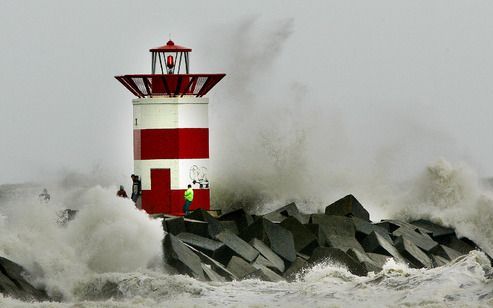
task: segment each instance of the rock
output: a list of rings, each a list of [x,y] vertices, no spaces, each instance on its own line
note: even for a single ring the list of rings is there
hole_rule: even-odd
[[[205,210],[201,209],[197,209],[189,213],[188,215],[184,216],[185,218],[189,219],[202,221],[206,222],[206,217],[211,215]]]
[[[449,260],[446,259],[440,256],[439,256],[432,254],[431,253],[432,264],[433,262],[433,267],[438,267],[443,266],[449,263]]]
[[[303,270],[307,264],[307,261],[302,258],[298,257],[297,257],[295,261],[290,265],[288,269],[284,272],[283,277],[288,281],[293,281],[295,280],[297,275],[302,273]]]
[[[239,235],[239,230],[237,225],[234,221],[230,221],[226,220],[224,221],[220,221],[220,223],[223,228],[223,229],[227,229],[231,231],[233,233],[237,235]]]
[[[177,235],[177,238],[183,242],[199,250],[223,264],[227,264],[232,256],[234,254],[232,250],[227,247],[224,243],[207,238],[197,235],[190,233],[184,232]]]
[[[237,224],[237,228],[240,232],[253,223],[253,220],[252,216],[247,213],[242,209],[239,209],[232,212],[227,213],[222,215],[220,218],[221,221],[233,221]]]
[[[325,236],[319,224],[314,224],[311,223],[304,225],[307,229],[311,231],[314,236],[315,236],[317,240],[318,246],[325,246]]]
[[[429,252],[435,247],[439,244],[438,243],[428,237],[421,234],[405,226],[401,226],[392,233],[392,235],[397,237],[400,236],[405,236],[408,240],[412,242],[417,246],[427,252]]]
[[[395,260],[399,262],[408,263],[391,243],[381,236],[380,234],[373,231],[373,232],[364,239],[361,244],[366,252],[375,252],[380,254],[384,254],[392,256]]]
[[[411,262],[411,265],[417,268],[421,268],[424,267],[428,268],[432,268],[432,260],[417,246],[405,236],[400,236],[396,238],[395,246],[404,257]]]
[[[455,231],[453,229],[444,227],[426,220],[421,219],[416,221],[411,222],[411,224],[428,230],[431,231],[431,235],[433,238],[437,238],[442,236],[446,236],[455,235]]]
[[[253,262],[259,254],[259,252],[239,237],[228,230],[224,230],[224,231],[216,235],[216,238],[236,253],[249,262]]]
[[[326,234],[339,235],[345,237],[355,237],[355,228],[351,218],[340,216],[329,215],[321,214],[313,214],[311,217],[311,221],[313,224],[317,224],[323,227]]]
[[[473,242],[466,238],[458,239],[456,235],[455,234],[447,236],[444,236],[439,239],[443,240],[440,243],[449,247],[463,254],[467,254],[471,251],[475,249],[476,249],[476,245]]]
[[[386,255],[374,253],[369,253],[368,251],[367,255],[375,262],[378,267],[382,268],[386,262],[390,259],[390,257]]]
[[[374,261],[365,253],[357,249],[352,248],[347,251],[347,254],[355,260],[357,260],[368,272],[372,272],[371,271],[376,273],[381,271],[382,267]]]
[[[367,276],[367,271],[364,267],[351,257],[341,250],[336,248],[318,247],[314,251],[310,259],[308,260],[308,264],[314,264],[322,262],[326,260],[330,262],[336,263],[342,265],[348,269],[348,271],[355,275],[362,276]]]
[[[205,237],[209,237],[209,234],[208,223],[204,221],[197,220],[185,218],[184,221],[186,232],[191,233]]]
[[[357,217],[370,222],[370,215],[353,195],[348,195],[338,200],[330,205],[326,207],[325,212],[326,215],[332,215],[353,217]]]
[[[189,245],[185,244],[189,248],[200,258],[201,262],[202,262],[208,265],[217,273],[228,280],[229,281],[239,279],[235,275],[225,268],[222,264],[208,256],[202,252]]]
[[[293,236],[294,243],[296,252],[299,252],[308,247],[308,251],[311,253],[314,248],[318,246],[317,239],[310,230],[309,230],[301,223],[297,219],[293,217],[289,217],[282,221],[280,225],[287,230],[290,231]]]
[[[202,263],[201,265],[203,270],[207,277],[210,281],[223,282],[227,281],[226,280],[226,279],[214,271],[211,267],[207,265]]]
[[[187,273],[193,276],[198,279],[205,280],[204,272],[203,272],[200,259],[194,252],[181,241],[171,234],[167,233],[163,241],[163,253],[165,260],[165,262],[173,266],[183,273]]]
[[[283,260],[276,254],[264,243],[258,239],[255,238],[250,241],[250,245],[252,245],[255,249],[273,265],[275,269],[282,273],[285,269],[285,265]]]
[[[288,230],[264,218],[260,218],[242,232],[241,237],[247,241],[251,241],[254,237],[269,245],[274,252],[286,260],[291,262],[295,260],[296,256],[296,253],[293,236]]]
[[[375,225],[365,220],[361,219],[357,217],[352,217],[352,221],[355,228],[356,234],[356,238],[361,241],[362,240],[372,232],[374,231],[378,233],[383,237],[390,242],[392,242],[392,239],[389,234],[387,230],[380,226],[376,225]]]
[[[208,224],[208,233],[210,238],[214,239],[216,236],[218,234],[225,230],[225,228],[222,223],[213,217],[207,212],[205,211],[204,210],[202,214],[205,220]]]
[[[299,221],[300,223],[304,224],[308,223],[309,217],[309,215],[302,214],[294,202],[291,203],[276,210],[270,213],[263,215],[264,218],[270,220],[270,221],[279,223],[283,221],[288,217],[292,217]]]
[[[227,268],[230,271],[236,276],[240,279],[244,279],[256,273],[258,270],[250,264],[243,259],[239,257],[235,256],[233,256],[229,262]]]
[[[186,232],[185,224],[184,221],[183,217],[173,217],[171,218],[164,218],[162,222],[163,230],[174,235],[178,235],[179,233]]]
[[[262,280],[266,281],[275,282],[284,281],[285,279],[281,276],[271,270],[265,266],[257,263],[258,264],[254,263],[253,266],[254,267],[259,270],[260,270],[260,273],[258,273],[260,276]]]
[[[8,296],[27,301],[46,301],[50,299],[44,290],[37,289],[24,278],[27,273],[23,267],[5,258],[0,257],[0,291],[4,296]]]
[[[451,248],[444,245],[438,245],[432,250],[431,251],[432,254],[442,257],[449,261],[451,261],[463,255],[463,254]]]
[[[381,222],[376,224],[377,225],[382,227],[389,231],[389,233],[392,233],[399,228],[402,227],[415,231],[421,230],[425,233],[427,233],[431,234],[433,232],[429,230],[428,229],[411,224],[403,221],[397,220],[382,220]]]

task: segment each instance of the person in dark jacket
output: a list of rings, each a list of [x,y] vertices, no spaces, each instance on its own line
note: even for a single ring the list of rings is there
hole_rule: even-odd
[[[120,184],[120,188],[117,192],[117,196],[123,198],[128,198],[126,191],[125,191],[123,186],[121,185]]]
[[[131,198],[134,202],[137,208],[141,209],[141,182],[138,176],[134,174],[131,175],[132,181],[132,193]]]

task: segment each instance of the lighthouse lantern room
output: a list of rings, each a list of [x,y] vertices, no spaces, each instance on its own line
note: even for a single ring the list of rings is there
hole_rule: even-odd
[[[191,49],[177,45],[169,39],[166,45],[150,49],[152,57],[150,74],[125,75],[114,77],[119,81],[136,97],[133,101],[133,129],[134,173],[140,177],[142,185],[142,194],[141,198],[142,208],[149,214],[166,214],[181,215],[184,202],[183,194],[190,183],[194,190],[194,200],[190,209],[212,209],[210,203],[210,185],[208,177],[209,165],[209,140],[208,107],[209,99],[205,96],[226,74],[190,74],[189,54]]]

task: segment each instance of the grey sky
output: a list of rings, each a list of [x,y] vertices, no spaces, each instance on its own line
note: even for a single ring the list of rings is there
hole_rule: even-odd
[[[0,5],[0,91],[0,128],[2,132],[0,183],[38,180],[45,175],[53,176],[67,170],[85,172],[102,168],[118,181],[132,172],[131,105],[132,95],[112,77],[119,74],[148,73],[150,69],[150,55],[148,49],[165,43],[170,32],[175,43],[192,48],[191,72],[223,72],[229,75],[211,93],[211,151],[216,173],[228,174],[231,178],[248,177],[248,169],[265,168],[264,164],[279,164],[278,168],[292,167],[298,172],[324,169],[326,165],[374,174],[383,170],[391,175],[418,172],[430,162],[440,157],[468,162],[484,176],[493,176],[492,152],[493,76],[493,1],[134,1],[19,1],[1,0]],[[305,152],[303,158],[287,156],[280,164],[277,153],[294,151],[301,139]],[[268,154],[258,156],[258,145]],[[291,166],[303,160],[305,167]],[[269,155],[277,157],[272,162],[266,161]]]

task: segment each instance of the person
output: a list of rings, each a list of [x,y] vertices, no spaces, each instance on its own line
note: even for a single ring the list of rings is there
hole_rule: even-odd
[[[141,209],[141,182],[138,176],[134,174],[131,175],[132,181],[132,193],[131,198],[134,202],[137,208]]]
[[[192,187],[193,186],[189,184],[187,189],[184,194],[185,203],[183,207],[183,211],[187,216],[189,213],[189,209],[192,203],[194,197],[194,193]]]
[[[124,189],[123,185],[120,185],[120,189],[118,190],[116,195],[119,197],[124,198],[128,198],[126,191]]]
[[[49,202],[51,197],[46,188],[45,187],[40,195],[39,193],[39,198],[40,202],[45,202],[45,203]]]

